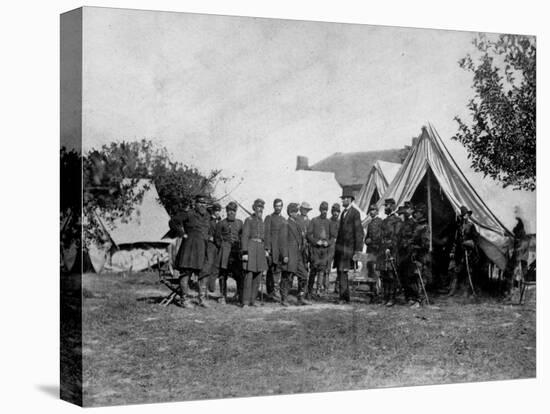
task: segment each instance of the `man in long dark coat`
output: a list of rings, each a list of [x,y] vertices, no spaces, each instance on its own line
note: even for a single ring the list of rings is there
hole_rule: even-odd
[[[328,203],[323,201],[319,207],[320,215],[312,219],[309,225],[307,233],[307,238],[310,248],[310,272],[309,276],[307,298],[311,298],[315,289],[315,294],[326,292],[328,276],[330,272],[330,260],[329,249],[336,242],[337,232],[333,226],[333,233],[331,233],[331,222],[327,217],[328,207]],[[317,279],[317,285],[314,284]]]
[[[371,218],[367,225],[365,239],[367,258],[367,274],[370,279],[378,279],[379,275],[377,274],[380,268],[380,259],[384,257],[383,240],[383,221],[378,215],[378,209],[376,205],[371,205],[369,208],[369,214]]]
[[[386,217],[383,221],[383,239],[384,257],[379,261],[381,273],[383,296],[386,306],[394,306],[397,290],[397,276],[390,260],[396,258],[398,247],[398,234],[401,224],[401,220],[397,215],[395,211],[396,204],[394,199],[390,198],[385,200],[385,211]]]
[[[339,303],[350,302],[350,294],[348,280],[348,271],[354,268],[353,258],[355,254],[362,252],[364,234],[360,214],[351,204],[354,199],[353,193],[348,190],[344,190],[343,195],[341,196],[343,208],[341,215],[338,233],[336,241],[334,262],[337,270],[339,281]]]
[[[453,296],[460,289],[463,284],[467,285],[466,289],[463,293],[467,295],[471,290],[468,278],[473,276],[472,272],[473,266],[478,260],[478,252],[479,234],[474,224],[471,219],[472,211],[465,206],[460,206],[460,216],[458,222],[458,228],[456,232],[454,244],[451,251],[451,262],[450,266],[451,280],[449,296]],[[470,276],[467,275],[470,271]],[[464,283],[467,279],[468,282]]]
[[[210,217],[205,263],[203,267],[201,277],[207,278],[207,284],[209,292],[214,292],[216,288],[216,281],[218,277],[218,268],[215,263],[218,255],[218,247],[215,242],[215,236],[216,226],[220,219],[221,205],[218,203],[214,203],[206,209],[210,213]]]
[[[422,276],[422,283],[425,286],[430,283],[432,278],[431,273],[431,257],[430,246],[431,234],[427,218],[427,209],[425,204],[420,203],[415,206],[414,215],[415,226],[411,241],[412,255],[412,259],[415,266],[414,275],[419,283]],[[418,299],[416,303],[411,306],[415,307],[420,307],[420,299]],[[422,286],[420,282],[417,286]]]
[[[279,242],[279,234],[285,219],[281,214],[283,206],[283,201],[280,199],[275,199],[273,203],[274,212],[266,217],[264,221],[265,229],[265,245],[269,253],[268,262],[268,268],[266,276],[266,290],[269,297],[273,300],[279,301],[280,297],[277,292],[279,289],[281,274],[281,268]]]
[[[281,294],[281,306],[288,306],[288,293],[293,281],[295,275],[298,279],[298,305],[306,305],[310,304],[304,299],[307,280],[307,270],[305,264],[305,259],[306,239],[297,220],[298,210],[298,205],[295,203],[290,203],[287,208],[288,219],[283,224],[280,234],[280,246],[283,264],[282,267],[283,271],[280,288]]]
[[[215,240],[219,249],[216,264],[219,270],[219,281],[221,296],[220,302],[225,304],[227,299],[227,280],[230,275],[236,281],[237,289],[237,297],[239,297],[242,287],[242,271],[241,258],[240,254],[241,250],[240,246],[243,226],[243,222],[236,218],[237,206],[236,202],[229,202],[226,207],[227,217],[216,224]]]
[[[199,195],[195,197],[195,204],[194,208],[179,214],[172,218],[169,222],[170,231],[183,238],[180,248],[176,257],[175,266],[180,272],[180,286],[182,294],[182,306],[186,308],[192,307],[188,301],[189,287],[189,278],[193,275],[200,279],[197,285],[198,292],[199,304],[204,307],[208,306],[206,302],[206,288],[205,279],[201,277],[202,270],[205,263],[206,253],[206,248],[210,219],[209,215],[206,209],[206,200],[205,196]]]
[[[262,216],[265,203],[262,199],[256,199],[253,205],[253,214],[245,219],[241,239],[241,245],[244,277],[241,298],[241,303],[243,307],[250,306],[256,306],[255,301],[257,296],[261,278],[267,270],[267,256],[269,255],[265,245],[265,229]]]
[[[412,258],[413,249],[412,248],[414,232],[416,223],[413,217],[414,207],[410,201],[406,201],[403,206],[399,207],[397,214],[401,217],[402,222],[398,230],[397,271],[404,291],[405,299],[409,305],[415,305],[419,300],[418,279],[415,273],[416,270]]]

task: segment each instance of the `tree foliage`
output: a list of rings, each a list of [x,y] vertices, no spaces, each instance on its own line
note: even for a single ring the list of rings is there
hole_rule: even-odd
[[[473,43],[478,51],[476,58],[469,55],[459,61],[460,67],[473,73],[473,88],[475,95],[468,105],[472,118],[471,125],[456,116],[460,131],[452,138],[465,145],[473,168],[501,182],[504,187],[511,186],[515,189],[524,189],[534,191],[536,187],[536,46],[533,38],[516,35],[500,35],[498,40],[490,40],[481,34]]]
[[[97,214],[101,213],[102,221],[109,228],[116,219],[127,220],[135,207],[142,199],[147,187],[137,186],[139,179],[149,179],[153,181],[159,194],[160,201],[171,216],[179,212],[185,203],[190,203],[196,194],[201,193],[209,197],[214,189],[215,182],[228,179],[220,176],[220,170],[213,170],[205,174],[201,173],[198,169],[176,161],[172,161],[166,148],[156,145],[151,141],[144,140],[136,142],[113,142],[98,149],[93,149],[81,157],[78,153],[61,148],[61,195],[62,223],[66,223],[69,216],[73,216],[73,228],[77,233],[82,231],[86,240],[105,240],[108,232],[97,219]],[[74,231],[69,231],[68,226],[61,240],[74,238]],[[84,219],[80,228],[80,211]]]

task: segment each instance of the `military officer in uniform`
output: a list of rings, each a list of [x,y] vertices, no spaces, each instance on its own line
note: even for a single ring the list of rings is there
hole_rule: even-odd
[[[415,266],[412,260],[412,244],[416,223],[413,217],[414,207],[410,201],[406,201],[403,206],[399,207],[398,211],[398,215],[402,218],[402,222],[399,228],[398,233],[397,268],[399,274],[399,278],[403,286],[404,290],[405,299],[409,305],[413,306],[419,300],[418,291],[418,281],[415,272]]]
[[[273,204],[274,212],[267,216],[264,221],[265,229],[265,245],[269,253],[268,262],[268,270],[266,276],[266,285],[267,295],[273,300],[277,301],[281,299],[277,291],[278,291],[280,283],[281,271],[279,240],[279,234],[285,219],[281,214],[283,206],[283,201],[280,199],[274,199]]]
[[[452,248],[450,256],[451,261],[450,266],[451,280],[449,296],[454,296],[468,278],[468,272],[470,272],[470,277],[473,277],[472,272],[472,265],[478,261],[478,243],[479,235],[475,226],[471,219],[472,211],[465,206],[460,206],[460,216],[458,220],[458,228],[455,237],[455,241]],[[467,287],[464,293],[467,294],[471,289],[471,287]],[[466,283],[469,285],[469,281]]]
[[[419,283],[422,276],[422,284],[426,285],[431,282],[431,257],[430,246],[431,234],[427,218],[427,209],[424,203],[420,203],[415,206],[414,215],[415,226],[411,241],[412,259],[414,266],[414,275]],[[417,301],[411,306],[416,307],[420,306],[420,301],[417,294]],[[420,282],[417,286],[421,285]]]
[[[283,223],[280,234],[280,246],[282,258],[282,267],[283,273],[280,286],[281,296],[281,306],[288,306],[288,296],[289,290],[292,285],[294,276],[298,277],[298,305],[307,305],[310,303],[304,298],[307,281],[307,270],[305,266],[305,259],[306,239],[298,222],[298,203],[290,203],[287,207],[288,220]]]
[[[339,303],[350,302],[350,294],[348,282],[348,271],[354,268],[353,256],[357,253],[362,253],[364,236],[364,232],[359,211],[352,207],[351,203],[354,199],[353,193],[348,190],[343,190],[342,200],[343,210],[340,216],[340,222],[335,247],[335,255],[334,260],[338,275],[339,289]]]
[[[369,278],[377,280],[379,276],[377,273],[381,267],[379,263],[382,258],[384,258],[383,241],[383,220],[378,215],[378,207],[374,204],[369,207],[369,212],[370,220],[367,225],[365,239],[367,258],[367,274]]]
[[[206,209],[206,197],[203,195],[196,195],[194,208],[183,212],[172,218],[169,222],[170,230],[183,238],[180,248],[176,257],[175,267],[180,271],[180,286],[182,295],[182,306],[186,308],[192,307],[188,301],[189,291],[189,279],[193,275],[200,279],[197,285],[199,304],[204,307],[208,307],[206,300],[206,288],[205,279],[201,278],[202,272],[206,257],[206,248],[210,219],[209,215]]]
[[[216,264],[219,270],[219,282],[221,297],[220,302],[225,304],[227,299],[227,281],[229,275],[236,281],[237,289],[237,299],[242,289],[242,269],[240,252],[241,250],[240,245],[243,226],[243,222],[236,218],[237,206],[236,202],[229,202],[226,207],[226,218],[217,223],[216,228],[215,237],[216,243],[219,249]]]
[[[385,200],[385,211],[386,217],[383,221],[383,243],[384,255],[379,261],[382,282],[383,298],[386,306],[394,306],[397,290],[397,282],[395,272],[390,260],[394,260],[397,253],[398,239],[398,230],[402,222],[395,212],[396,204],[394,198],[389,198]]]
[[[242,232],[241,241],[242,256],[244,277],[241,298],[241,303],[243,307],[252,306],[256,306],[255,301],[258,294],[258,290],[263,273],[267,271],[267,256],[269,255],[265,245],[265,229],[263,219],[263,213],[265,202],[261,199],[256,199],[252,205],[253,214],[245,219]]]
[[[215,242],[215,236],[216,226],[220,219],[221,206],[219,203],[215,203],[208,207],[207,210],[210,214],[210,220],[208,232],[208,239],[207,243],[205,263],[202,270],[202,277],[206,278],[209,292],[214,292],[216,288],[216,281],[218,277],[218,268],[215,263],[218,255],[218,247]]]
[[[312,297],[315,287],[315,295],[326,292],[328,276],[330,272],[330,260],[329,249],[335,242],[337,236],[337,232],[331,233],[331,223],[327,216],[328,210],[328,203],[324,201],[319,206],[320,215],[312,219],[309,225],[307,233],[307,240],[310,246],[310,271],[308,283],[308,300]]]

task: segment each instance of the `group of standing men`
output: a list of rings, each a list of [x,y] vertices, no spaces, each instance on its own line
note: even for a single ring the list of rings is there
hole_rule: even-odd
[[[191,307],[189,300],[189,284],[192,274],[197,277],[198,302],[202,306],[207,307],[207,290],[215,290],[215,281],[219,280],[220,302],[225,303],[227,299],[227,278],[231,277],[236,280],[238,300],[243,307],[256,306],[257,293],[264,294],[260,285],[265,274],[267,298],[287,307],[290,287],[297,278],[297,303],[306,306],[309,301],[328,292],[330,271],[334,265],[338,274],[335,289],[339,294],[338,303],[350,302],[348,272],[354,269],[360,253],[366,244],[368,277],[381,280],[384,303],[389,307],[395,303],[396,295],[402,290],[410,306],[421,306],[421,289],[425,295],[425,283],[431,279],[430,230],[427,221],[426,206],[422,204],[413,205],[408,201],[397,209],[394,199],[385,199],[385,219],[379,218],[377,206],[369,207],[370,220],[364,230],[359,211],[353,206],[354,194],[345,190],[342,196],[342,212],[339,204],[334,204],[328,218],[328,202],[322,202],[319,207],[320,215],[312,219],[307,216],[312,207],[307,203],[289,203],[286,208],[287,218],[282,216],[283,202],[280,198],[273,201],[273,212],[263,218],[265,203],[261,198],[254,201],[251,212],[244,222],[236,218],[238,206],[236,202],[230,202],[225,206],[227,217],[220,221],[221,204],[215,203],[208,206],[206,196],[195,196],[194,208],[183,211],[168,222],[172,233],[183,239],[174,263],[180,274],[182,306]],[[468,253],[475,248],[477,233],[469,218],[472,212],[462,206],[458,232],[453,248],[452,293],[460,285],[468,268]]]
[[[378,215],[378,208],[374,205],[369,208],[370,221],[367,226],[365,241],[370,259],[367,264],[369,277],[381,279],[383,301],[388,306],[394,306],[398,292],[403,291],[406,303],[412,307],[419,307],[423,300],[427,298],[426,286],[432,282],[431,234],[425,204],[420,203],[415,206],[409,200],[397,209],[394,198],[385,199],[384,208],[386,217],[382,220]],[[450,257],[449,271],[451,279],[448,295],[454,295],[468,277],[471,293],[474,293],[471,271],[471,265],[477,256],[478,233],[471,219],[472,211],[462,205],[456,226]]]

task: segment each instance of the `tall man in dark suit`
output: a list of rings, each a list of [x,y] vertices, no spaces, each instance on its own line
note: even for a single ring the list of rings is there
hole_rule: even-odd
[[[274,212],[267,216],[264,221],[265,231],[265,245],[269,254],[268,261],[268,268],[266,276],[266,285],[267,295],[273,300],[278,301],[280,298],[277,292],[279,288],[281,273],[281,263],[279,243],[279,234],[285,219],[281,214],[283,206],[283,201],[280,199],[274,199],[273,204]]]
[[[353,193],[348,190],[344,190],[342,197],[341,195],[343,210],[340,217],[340,223],[336,243],[334,260],[338,275],[339,281],[339,303],[350,302],[350,294],[348,282],[348,271],[354,267],[353,260],[354,255],[361,252],[363,248],[363,244],[364,232],[359,211],[352,207],[351,203],[354,199]]]

